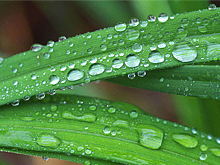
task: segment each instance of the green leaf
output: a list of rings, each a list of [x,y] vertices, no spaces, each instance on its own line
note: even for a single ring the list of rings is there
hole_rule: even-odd
[[[157,19],[154,23],[154,16],[150,17],[151,20],[146,27],[146,22],[142,22],[136,27],[136,20],[132,20],[133,22],[132,26],[126,25],[127,28],[116,26],[117,30],[113,27],[81,35],[67,39],[61,37],[59,42],[54,43],[50,42],[47,46],[34,45],[31,51],[24,52],[4,60],[0,65],[0,86],[1,90],[0,101],[0,105],[15,101],[16,104],[20,99],[38,94],[39,99],[43,98],[46,91],[82,83],[87,83],[91,81],[113,77],[146,70],[155,70],[161,68],[166,68],[183,65],[204,62],[214,61],[219,59],[219,22],[215,20],[219,18],[219,14],[220,9],[212,10],[205,10],[182,14],[171,17],[165,22],[167,16],[159,17],[160,23]]]
[[[219,162],[219,148],[218,139],[181,125],[164,120],[145,114],[138,108],[126,103],[112,102],[85,97],[66,95],[57,95],[55,96],[47,96],[44,100],[40,101],[34,99],[23,103],[17,107],[7,106],[9,105],[2,106],[0,113],[0,150],[10,152],[31,155],[41,156],[45,159],[50,157],[83,163],[118,164],[167,164],[171,165],[180,164],[210,164],[217,165]]]

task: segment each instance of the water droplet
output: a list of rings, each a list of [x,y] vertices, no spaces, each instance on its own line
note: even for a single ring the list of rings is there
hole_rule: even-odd
[[[159,45],[158,43],[158,48],[165,48],[166,46],[166,44],[164,43],[160,43]]]
[[[0,57],[0,64],[2,64],[4,60],[4,58],[2,57]]]
[[[56,90],[54,89],[48,91],[50,95],[55,95],[56,94]]]
[[[112,67],[115,68],[121,68],[123,65],[123,61],[121,59],[117,58],[113,60],[112,63]]]
[[[73,69],[69,71],[67,75],[67,79],[70,81],[76,81],[82,79],[84,76],[84,72],[77,69]]]
[[[39,93],[41,94],[37,94],[36,97],[38,100],[41,100],[45,98],[45,93]]]
[[[28,116],[26,117],[20,117],[21,120],[26,121],[32,121],[36,119],[33,117]]]
[[[40,51],[41,50],[43,46],[39,44],[35,44],[31,46],[31,51],[36,52]]]
[[[50,111],[56,111],[57,109],[57,105],[51,105],[50,109],[52,110]]]
[[[148,18],[148,22],[155,22],[156,21],[156,17],[153,15],[149,15]]]
[[[105,44],[101,44],[100,47],[102,51],[103,51],[107,50],[107,46]]]
[[[215,4],[211,4],[208,6],[208,10],[215,10],[217,8]]]
[[[14,82],[13,80],[13,85],[15,85],[15,87],[18,83],[18,81],[16,79]]]
[[[148,25],[148,21],[141,21],[140,27],[141,26],[142,27],[146,27]]]
[[[207,54],[208,55],[219,55],[220,53],[220,46],[219,48],[220,44],[208,43]]]
[[[91,105],[90,107],[89,105],[89,109],[92,111],[96,110],[97,107],[95,105]]]
[[[187,26],[189,24],[189,20],[187,18],[183,18],[181,21],[181,25],[183,26]]]
[[[220,149],[218,148],[213,148],[209,149],[215,156],[220,157]]]
[[[43,53],[43,58],[45,59],[49,59],[50,58],[50,54],[48,53]]]
[[[198,140],[196,138],[189,135],[183,134],[173,134],[172,137],[173,140],[185,147],[190,148],[195,148],[198,144]]]
[[[142,49],[142,45],[138,44],[139,43],[135,43],[132,47],[132,50],[135,52],[140,52]]]
[[[106,126],[103,130],[104,134],[109,134],[111,131],[110,127]]]
[[[197,134],[197,128],[193,127],[195,128],[192,128],[192,132],[193,134]]]
[[[47,44],[48,47],[53,47],[55,42],[53,41],[48,41]]]
[[[200,146],[200,150],[203,151],[205,151],[209,148],[207,146],[203,144],[203,145]]]
[[[44,161],[48,161],[49,159],[50,158],[46,156],[42,156],[42,158]]]
[[[138,25],[139,24],[139,20],[136,18],[132,18],[131,20],[130,18],[129,25],[133,27],[134,27]]]
[[[116,112],[116,108],[112,107],[111,106],[108,110],[109,113],[115,113]]]
[[[89,160],[85,160],[87,161],[84,161],[84,165],[91,165],[91,162]],[[97,165],[98,165],[98,164],[97,163]]]
[[[165,79],[162,77],[159,79],[159,82],[162,82],[160,83],[164,82]]]
[[[56,85],[60,80],[60,78],[56,75],[51,75],[49,78],[49,83],[53,85]]]
[[[17,69],[15,68],[13,68],[12,71],[13,73],[17,73]]]
[[[160,15],[159,13],[158,20],[161,22],[166,22],[168,19],[168,15],[165,13],[161,13]]]
[[[64,36],[60,36],[58,39],[59,42],[66,40],[66,37]]]
[[[138,113],[134,110],[129,113],[129,114],[131,118],[137,118],[138,117]]]
[[[207,158],[207,154],[203,153],[201,153],[199,159],[202,160],[206,160]]]
[[[136,77],[135,73],[129,73],[128,76],[128,78],[132,80],[133,79]]]
[[[11,103],[13,107],[14,106],[18,106],[20,101],[18,100],[16,100]]]
[[[30,96],[26,96],[22,99],[25,101],[31,100],[30,99],[31,97]]]
[[[182,38],[186,37],[188,33],[188,31],[183,28],[185,27],[179,27],[177,30],[177,37]]]
[[[138,71],[137,74],[139,77],[143,77],[146,76],[146,71]]]
[[[139,135],[139,141],[142,146],[152,149],[157,149],[161,147],[163,139],[163,131],[160,129],[154,126],[149,125],[145,125],[141,124],[136,127],[138,131]]]
[[[140,33],[138,30],[130,29],[129,28],[126,32],[126,37],[130,40],[135,40],[139,37]]]
[[[164,55],[157,51],[153,51],[149,54],[148,59],[151,63],[162,63],[164,60]]]
[[[126,56],[125,61],[126,66],[131,67],[136,67],[140,64],[140,60],[137,56],[133,54],[128,54],[130,55]]]
[[[37,144],[44,147],[56,148],[60,145],[61,141],[56,137],[54,135],[46,134],[42,134],[38,136],[37,139]]]
[[[63,111],[62,113],[62,117],[66,119],[79,120],[79,121],[94,122],[96,119],[96,115],[95,115],[91,113],[86,113],[81,116],[76,116],[71,113],[72,112],[67,111]]]
[[[194,61],[197,57],[197,52],[194,48],[193,45],[192,45],[188,42],[182,42],[175,44],[173,48],[172,53],[175,59],[179,60],[177,61],[185,62],[189,62]]]
[[[101,74],[105,71],[105,69],[104,65],[98,63],[94,63],[96,64],[91,65],[89,69],[89,74],[93,76]]]
[[[115,26],[115,30],[119,32],[124,31],[125,31],[126,27],[126,24],[124,23],[120,23],[116,25]]]

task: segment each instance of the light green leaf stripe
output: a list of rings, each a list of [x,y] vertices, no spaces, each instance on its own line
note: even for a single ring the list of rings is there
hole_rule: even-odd
[[[208,135],[178,124],[153,117],[144,113],[138,108],[126,103],[104,101],[102,100],[70,95],[57,95],[55,96],[47,96],[44,100],[40,101],[34,99],[28,102],[23,103],[17,107],[7,106],[9,105],[2,106],[0,113],[0,150],[10,152],[31,155],[41,156],[45,158],[50,157],[74,161],[86,164],[134,164],[165,164],[169,165],[184,164],[210,164],[214,165],[219,163],[220,140]],[[35,104],[36,100],[39,104]]]
[[[184,66],[173,68],[157,70],[153,71],[149,71],[145,77],[141,77],[137,76],[130,80],[126,77],[120,77],[106,80],[112,82],[122,85],[130,86],[138,88],[146,89],[156,91],[182,95],[189,96],[196,96],[201,98],[205,98],[220,99],[220,88],[219,90],[220,82],[220,77],[219,73],[220,69],[219,65],[188,65]]]
[[[0,87],[1,91],[0,96],[0,105],[15,101],[16,106],[17,100],[38,94],[39,99],[43,98],[46,91],[63,87],[112,77],[140,71],[153,70],[160,68],[165,68],[195,63],[206,62],[215,60],[219,60],[220,45],[219,24],[219,8],[214,9],[191,12],[170,17],[166,17],[166,15],[160,15],[156,21],[154,16],[150,16],[147,21],[142,21],[138,24],[136,19],[131,20],[131,25],[126,25],[127,29],[122,26],[126,24],[121,24],[121,27],[112,27],[66,39],[62,37],[58,40],[61,42],[50,42],[45,46],[35,45],[31,51],[24,52],[4,60],[0,65]]]

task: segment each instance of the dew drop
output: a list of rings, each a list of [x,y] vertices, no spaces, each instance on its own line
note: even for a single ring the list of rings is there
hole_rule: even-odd
[[[115,113],[116,112],[116,108],[112,107],[111,106],[108,110],[109,113]]]
[[[133,54],[128,54],[130,55],[126,56],[125,61],[126,66],[131,67],[135,67],[139,66],[140,62],[140,60],[137,56]]]
[[[207,159],[207,154],[203,153],[201,153],[199,159],[202,160],[202,161]]]
[[[15,68],[13,68],[12,71],[13,73],[17,73],[17,69]]]
[[[77,69],[73,69],[69,71],[67,75],[67,79],[70,81],[76,81],[82,79],[84,76],[84,72]]]
[[[56,137],[54,135],[46,134],[42,134],[38,136],[37,140],[37,144],[44,147],[56,148],[60,145],[61,141]]]
[[[192,128],[192,132],[193,134],[197,134],[198,130],[197,132],[197,128],[193,127],[195,128]]]
[[[104,65],[97,63],[93,64],[92,64],[89,69],[89,74],[93,76],[101,74],[105,71],[105,69]]]
[[[4,60],[4,58],[2,57],[0,57],[0,64],[2,64]]]
[[[135,39],[139,38],[140,32],[137,30],[132,29],[128,29],[126,32],[126,37],[130,40],[137,40]]]
[[[193,45],[192,45],[188,42],[182,42],[175,44],[173,48],[172,53],[175,59],[179,60],[177,61],[185,62],[189,62],[194,61],[197,57],[197,52],[194,48]]]
[[[208,10],[215,10],[217,8],[215,4],[211,4],[208,6]]]
[[[49,59],[50,58],[50,54],[48,53],[43,53],[43,58],[45,59]]]
[[[160,83],[164,82],[165,79],[162,77],[159,79],[159,82],[162,82]]]
[[[149,15],[148,18],[148,22],[155,22],[156,21],[156,17],[153,15]]]
[[[158,18],[159,22],[166,22],[168,19],[168,15],[166,13],[163,13],[159,14]]]
[[[122,67],[123,65],[123,61],[121,59],[117,58],[112,61],[112,66],[113,68],[117,68],[117,69]]]
[[[41,50],[43,46],[39,44],[35,44],[31,46],[31,51],[36,52],[40,51]]]
[[[105,44],[101,44],[100,47],[102,51],[103,51],[107,50],[107,46]]]
[[[129,114],[131,118],[137,118],[138,117],[138,113],[134,110],[129,113]]]
[[[136,127],[138,131],[139,135],[139,141],[142,146],[152,149],[157,149],[161,147],[163,139],[163,131],[160,129],[154,126],[149,125],[145,125],[141,124]]]
[[[106,126],[103,130],[104,134],[109,134],[111,131],[110,127]]]
[[[119,32],[125,31],[126,27],[126,24],[124,23],[120,23],[116,25],[115,26],[115,30]]]
[[[186,18],[183,18],[181,21],[182,26],[188,26],[189,22],[190,21]]]
[[[135,52],[140,52],[142,49],[142,45],[138,44],[139,43],[135,43],[132,47],[132,50]]]
[[[146,76],[146,71],[138,71],[137,74],[139,77],[143,77]]]
[[[141,26],[142,27],[146,27],[148,25],[148,21],[141,21],[140,27]]]
[[[51,105],[50,109],[51,109],[52,112],[56,111],[58,107],[55,105]]]
[[[131,20],[130,18],[129,25],[133,27],[134,27],[138,25],[139,24],[139,20],[136,18],[132,18]]]
[[[36,119],[33,117],[28,116],[26,117],[20,117],[21,120],[26,121],[32,121]]]
[[[41,94],[37,94],[36,97],[38,100],[41,100],[45,98],[45,93],[39,93]]]
[[[25,101],[31,100],[30,99],[31,97],[30,96],[26,96],[22,99]]]
[[[48,91],[50,95],[55,95],[56,94],[56,90],[54,89]]]
[[[86,113],[81,116],[76,116],[71,113],[72,112],[67,111],[63,111],[62,113],[62,117],[66,119],[79,120],[79,121],[94,122],[96,119],[96,115],[95,115],[91,113]]]
[[[92,105],[88,107],[90,108],[89,109],[92,111],[96,110],[97,107],[93,105]]]
[[[13,85],[15,85],[15,87],[18,83],[18,81],[16,79],[14,82],[13,80]]]
[[[188,33],[188,31],[183,28],[185,27],[179,27],[177,30],[177,37],[182,38],[186,37]]]
[[[129,73],[128,76],[128,78],[132,80],[133,79],[136,77],[135,73]]]
[[[164,62],[164,54],[163,56],[160,52],[156,51],[153,51],[149,54],[148,59],[151,63],[160,63]]]
[[[207,146],[203,144],[203,145],[200,146],[200,150],[203,151],[205,151],[209,148]]]
[[[48,47],[53,47],[55,42],[53,41],[48,41],[47,44]]]
[[[11,103],[13,107],[14,106],[18,106],[20,101],[18,100],[16,100]]]
[[[199,32],[203,33],[207,32],[207,27],[204,25],[200,25],[202,26],[198,26],[198,28]]]
[[[56,85],[60,80],[59,76],[55,75],[51,75],[49,78],[49,83],[53,85]]]
[[[215,156],[220,157],[220,149],[218,148],[213,148],[209,149]]]
[[[48,161],[49,159],[50,158],[46,156],[42,156],[42,158],[44,161]]]
[[[58,39],[59,42],[66,40],[66,37],[64,36],[60,36]]]
[[[91,165],[91,162],[89,160],[85,160],[87,161],[84,161],[84,165]],[[97,163],[97,165],[98,165],[98,164]]]
[[[173,134],[172,137],[173,140],[185,147],[190,148],[195,148],[198,144],[198,140],[196,138],[189,135],[183,134]]]

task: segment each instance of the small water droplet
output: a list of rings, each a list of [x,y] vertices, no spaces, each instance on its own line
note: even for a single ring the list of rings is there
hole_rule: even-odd
[[[197,128],[193,127],[195,128],[192,128],[192,132],[193,134],[197,134]]]
[[[130,55],[126,56],[125,61],[126,66],[131,67],[135,67],[139,66],[140,62],[140,60],[137,56],[133,54],[128,54]]]
[[[189,22],[190,21],[186,18],[183,18],[181,21],[181,25],[184,26],[188,26]]]
[[[91,105],[90,107],[89,105],[89,109],[92,111],[96,110],[97,107],[95,105]]]
[[[139,38],[140,32],[137,30],[132,29],[128,29],[126,32],[126,37],[130,40],[137,40],[135,39]]]
[[[185,62],[189,62],[194,61],[197,57],[197,52],[194,48],[193,45],[192,45],[188,42],[179,42],[181,43],[176,43],[173,48],[172,53],[175,59],[179,60],[177,61]]]
[[[140,27],[141,26],[142,27],[146,27],[148,25],[148,21],[144,20],[146,21],[141,21]]]
[[[104,134],[109,134],[111,131],[110,127],[106,126],[103,130]]]
[[[132,18],[131,20],[130,18],[129,25],[133,27],[134,27],[138,25],[139,24],[139,20],[136,18]]]
[[[48,47],[53,47],[55,42],[53,41],[48,41],[47,44]]]
[[[104,65],[97,63],[93,64],[92,64],[89,69],[89,74],[93,76],[101,74],[105,71],[105,69]]]
[[[111,106],[108,110],[109,113],[115,113],[116,112],[116,108],[112,107]]]
[[[138,113],[134,110],[129,113],[129,114],[131,118],[137,118],[138,117]]]
[[[37,94],[36,97],[38,100],[41,100],[45,98],[45,93],[39,93],[41,94]]]
[[[115,26],[115,30],[119,32],[125,31],[126,27],[126,24],[124,23],[120,23],[116,25]]]
[[[105,44],[101,44],[100,47],[102,51],[103,51],[107,50],[107,46]]]
[[[60,36],[58,39],[59,42],[66,40],[66,37],[64,36]]]
[[[160,63],[164,62],[164,55],[157,51],[153,51],[149,54],[148,59],[151,63]]]
[[[39,44],[33,44],[31,47],[31,51],[36,52],[40,51],[41,50],[43,46]]]
[[[161,147],[163,139],[163,131],[160,129],[154,126],[141,124],[136,127],[138,131],[139,135],[139,141],[142,146],[152,149],[157,149]]]
[[[200,150],[203,151],[205,151],[209,148],[207,146],[203,144],[203,145],[200,146]]]
[[[14,82],[13,80],[13,85],[15,85],[15,87],[18,83],[18,81],[16,79]]]
[[[18,100],[16,100],[11,103],[13,107],[14,106],[18,106],[20,101]]]
[[[56,75],[51,75],[49,78],[49,83],[53,85],[56,85],[60,80],[60,78]]]
[[[158,20],[161,22],[166,22],[168,19],[169,18],[167,14],[165,13],[161,13],[160,15],[159,13]]]
[[[136,77],[135,73],[129,73],[128,76],[128,78],[132,80],[133,79]]]
[[[155,22],[156,21],[156,17],[153,15],[149,15],[148,18],[148,22]]]
[[[146,76],[146,71],[138,71],[137,74],[139,77],[143,77]]]
[[[140,52],[142,49],[142,45],[138,44],[139,43],[135,43],[132,47],[132,50],[135,52]]]
[[[26,96],[22,99],[25,101],[31,100],[30,99],[31,97],[30,96]]]
[[[202,161],[207,159],[207,154],[205,153],[201,153],[199,159],[202,160]]]
[[[67,75],[67,79],[70,81],[76,81],[82,79],[84,76],[84,72],[77,69],[73,69],[69,71]]]
[[[183,134],[173,134],[172,137],[173,140],[185,147],[190,148],[195,148],[198,144],[198,140],[194,137],[189,135]]]
[[[159,82],[162,82],[160,83],[164,82],[165,79],[162,77],[159,79]]]
[[[13,73],[17,73],[17,69],[15,68],[13,68],[12,71]]]
[[[85,160],[87,161],[84,161],[84,165],[91,165],[91,162],[89,160]],[[97,165],[98,165],[98,164],[97,163]]]
[[[52,110],[50,111],[56,111],[58,107],[56,106],[58,105],[51,105],[50,109]]]
[[[115,68],[121,68],[123,65],[123,61],[121,59],[117,58],[113,60],[112,63],[112,67]]]
[[[56,137],[54,135],[48,134],[42,134],[38,136],[37,139],[37,144],[44,147],[56,148],[60,145],[61,141]]]
[[[208,10],[211,10],[209,11],[214,10],[217,8],[215,4],[211,4],[208,6]]]
[[[54,89],[48,91],[50,95],[55,95],[56,94],[56,90]]]

